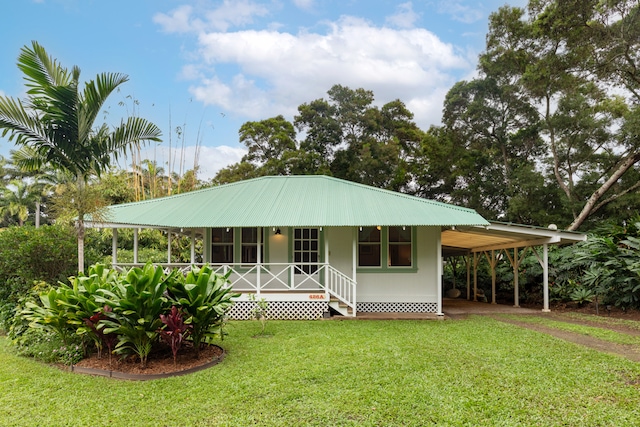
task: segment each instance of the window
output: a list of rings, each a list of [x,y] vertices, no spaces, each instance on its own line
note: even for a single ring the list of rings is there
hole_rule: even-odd
[[[366,267],[377,267],[381,266],[381,230],[377,227],[361,227],[358,236],[358,265]]]
[[[412,234],[410,227],[395,227],[388,227],[388,265],[392,267],[398,266],[405,267],[412,267],[412,244],[411,240]]]
[[[296,264],[296,273],[299,274],[303,272],[307,274],[314,274],[318,269],[319,255],[318,257],[319,239],[318,228],[296,228],[294,231],[293,248],[294,261]]]
[[[233,229],[229,228],[212,228],[212,263],[217,264],[222,264],[233,263],[233,250],[234,246]]]
[[[241,228],[241,262],[244,264],[256,264],[258,261],[258,228]],[[264,237],[263,228],[260,228],[260,262],[264,262]]]

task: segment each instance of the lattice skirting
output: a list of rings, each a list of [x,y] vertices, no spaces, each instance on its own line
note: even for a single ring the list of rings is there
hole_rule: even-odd
[[[369,312],[374,313],[437,313],[437,303],[406,302],[382,302],[378,303],[374,302],[359,302],[356,307],[357,311],[365,313]]]
[[[329,312],[328,302],[324,301],[293,301],[289,302],[275,301],[268,302],[267,319],[292,320],[314,320],[322,318],[325,312]],[[230,319],[239,320],[248,320],[253,319],[252,315],[252,311],[256,303],[252,301],[236,301],[232,307],[228,314]]]

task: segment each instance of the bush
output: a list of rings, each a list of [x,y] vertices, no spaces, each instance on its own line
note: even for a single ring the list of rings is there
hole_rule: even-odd
[[[0,302],[6,302],[17,303],[19,298],[27,294],[36,282],[46,282],[53,285],[59,281],[65,281],[68,277],[77,273],[77,244],[75,231],[69,227],[54,225],[56,226],[43,226],[37,229],[31,226],[11,227],[0,232]]]
[[[135,353],[144,367],[154,345],[159,344],[159,336],[169,327],[166,321],[172,307],[184,313],[184,323],[190,332],[190,338],[197,353],[201,342],[208,342],[215,337],[221,337],[224,317],[233,303],[232,298],[237,295],[230,292],[227,276],[216,275],[209,266],[196,268],[185,277],[177,269],[166,275],[162,268],[149,263],[143,268],[134,268],[120,274],[99,264],[88,268],[88,274],[70,278],[70,285],[61,283],[34,298],[24,300],[23,307],[13,321],[9,337],[21,348],[37,348],[24,353],[36,357],[48,352],[47,357],[60,357],[61,352],[71,360],[75,341],[86,337],[87,342],[93,341],[99,353],[105,345],[110,351],[127,355]],[[50,340],[45,342],[47,350],[43,350],[41,336],[56,336],[56,345],[49,345]]]

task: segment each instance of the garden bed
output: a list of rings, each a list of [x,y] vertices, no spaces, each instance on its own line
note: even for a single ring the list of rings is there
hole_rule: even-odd
[[[105,376],[113,378],[139,380],[149,380],[187,374],[214,366],[224,358],[224,350],[216,345],[207,345],[200,350],[200,357],[196,359],[193,347],[188,347],[179,352],[175,365],[170,348],[165,348],[151,354],[146,367],[142,368],[138,359],[133,357],[123,358],[113,356],[110,364],[108,356],[104,355],[99,359],[96,353],[82,360],[71,367],[71,371],[85,374]]]

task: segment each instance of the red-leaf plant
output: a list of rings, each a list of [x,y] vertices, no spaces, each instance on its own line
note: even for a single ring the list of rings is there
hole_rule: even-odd
[[[87,327],[99,338],[99,342],[96,342],[98,350],[98,357],[102,358],[102,350],[105,345],[109,351],[109,365],[111,365],[111,357],[113,350],[118,338],[116,334],[106,334],[103,332],[103,328],[99,327],[99,322],[102,320],[107,319],[106,312],[112,312],[111,306],[105,305],[103,309],[90,317],[83,319]]]
[[[165,326],[158,331],[165,342],[171,346],[174,360],[174,366],[177,365],[177,354],[181,346],[183,341],[191,332],[191,325],[184,323],[183,315],[176,306],[172,306],[170,313],[166,315],[161,314],[160,317]]]

